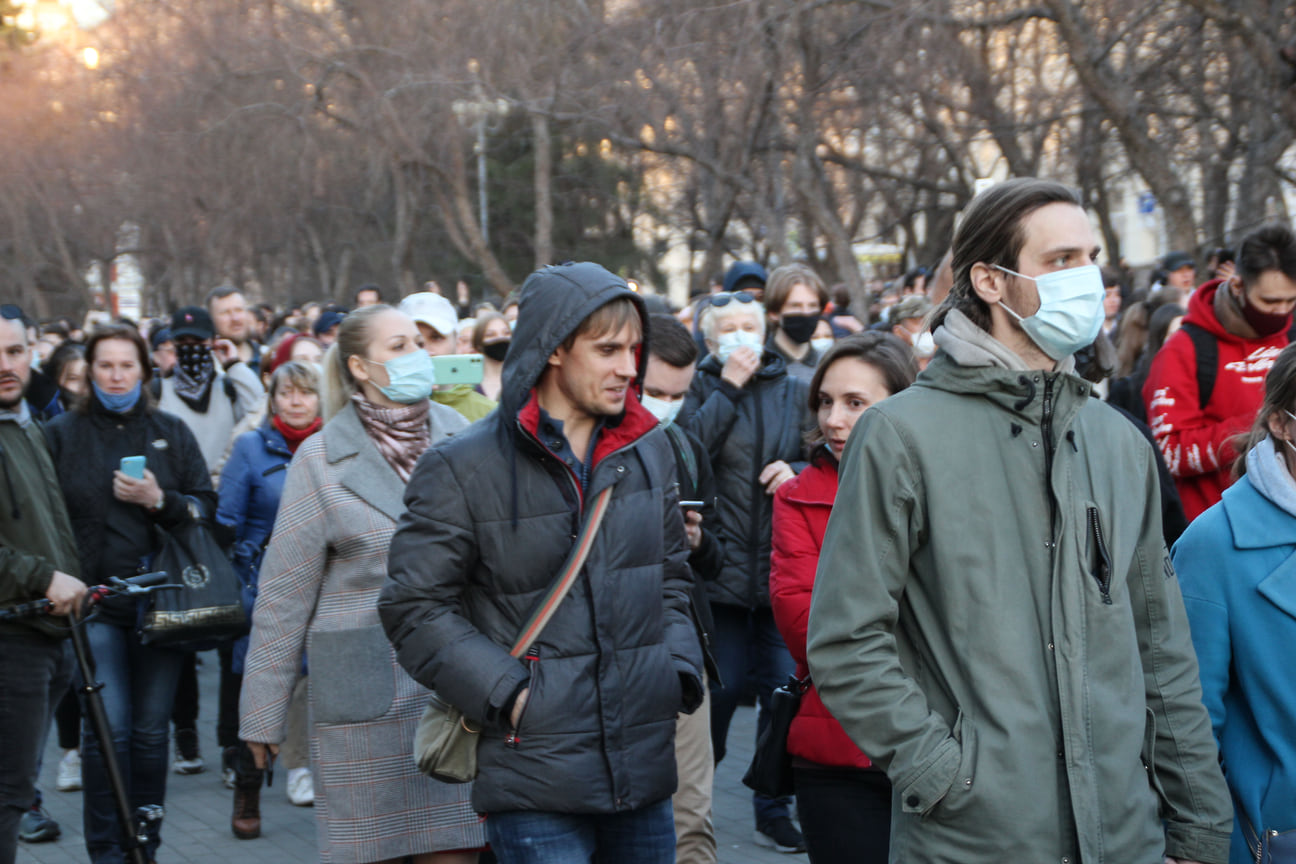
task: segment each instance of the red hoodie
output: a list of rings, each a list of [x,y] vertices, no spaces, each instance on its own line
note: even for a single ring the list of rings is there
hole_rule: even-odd
[[[1214,312],[1214,301],[1221,279],[1203,284],[1191,297],[1184,322],[1196,324],[1215,336],[1218,347],[1217,375],[1208,405],[1200,407],[1195,347],[1188,333],[1181,330],[1173,334],[1154,358],[1142,393],[1151,430],[1178,488],[1186,515],[1190,521],[1218,501],[1231,482],[1230,472],[1236,453],[1229,439],[1249,431],[1262,404],[1265,376],[1288,341],[1286,329],[1266,338],[1245,339],[1226,331]]]

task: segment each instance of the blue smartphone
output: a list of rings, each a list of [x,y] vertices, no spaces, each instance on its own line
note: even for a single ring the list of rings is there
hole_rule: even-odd
[[[144,474],[146,463],[146,456],[130,456],[128,457],[123,457],[120,462],[120,469],[123,473],[132,478],[138,480],[144,479]]]

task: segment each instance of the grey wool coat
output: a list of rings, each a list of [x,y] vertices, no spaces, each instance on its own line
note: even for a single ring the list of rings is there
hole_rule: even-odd
[[[402,514],[404,485],[369,438],[351,404],[302,445],[291,462],[274,531],[262,567],[241,699],[241,739],[269,743],[283,741],[290,696],[305,654],[310,666],[309,687],[319,860],[333,864],[376,861],[441,850],[475,848],[484,844],[484,828],[469,802],[472,787],[441,784],[419,773],[412,758],[413,736],[429,694],[400,668],[378,621],[376,600],[386,572],[389,541]],[[468,425],[457,412],[432,403],[430,420],[433,444]]]

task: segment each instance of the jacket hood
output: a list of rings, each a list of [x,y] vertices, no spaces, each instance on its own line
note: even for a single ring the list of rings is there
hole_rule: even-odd
[[[1224,280],[1216,279],[1202,285],[1190,296],[1184,322],[1196,324],[1221,340],[1230,342],[1239,343],[1247,341],[1227,330],[1220,321],[1215,311],[1214,305],[1217,292],[1223,284]]]
[[[594,310],[622,297],[633,300],[640,316],[644,343],[647,343],[649,322],[642,298],[628,288],[625,282],[598,264],[583,262],[545,267],[531,274],[521,286],[517,324],[503,365],[500,398],[500,418],[515,418],[529,398],[552,354]],[[647,352],[641,350],[638,361],[637,389],[646,368]]]

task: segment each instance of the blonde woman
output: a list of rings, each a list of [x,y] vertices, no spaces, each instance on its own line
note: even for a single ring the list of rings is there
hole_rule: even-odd
[[[325,425],[321,433],[303,443],[290,467],[273,535],[262,569],[241,702],[240,738],[247,741],[258,767],[265,766],[284,738],[289,701],[305,653],[310,658],[309,697],[320,861],[336,864],[369,864],[413,858],[419,864],[471,864],[485,841],[483,826],[468,802],[472,786],[440,784],[418,773],[411,757],[414,731],[429,694],[399,667],[376,615],[376,598],[386,574],[388,545],[404,509],[404,487],[417,460],[429,445],[467,426],[460,414],[429,401],[432,385],[430,362],[413,319],[388,306],[376,304],[347,315],[325,359]]]

